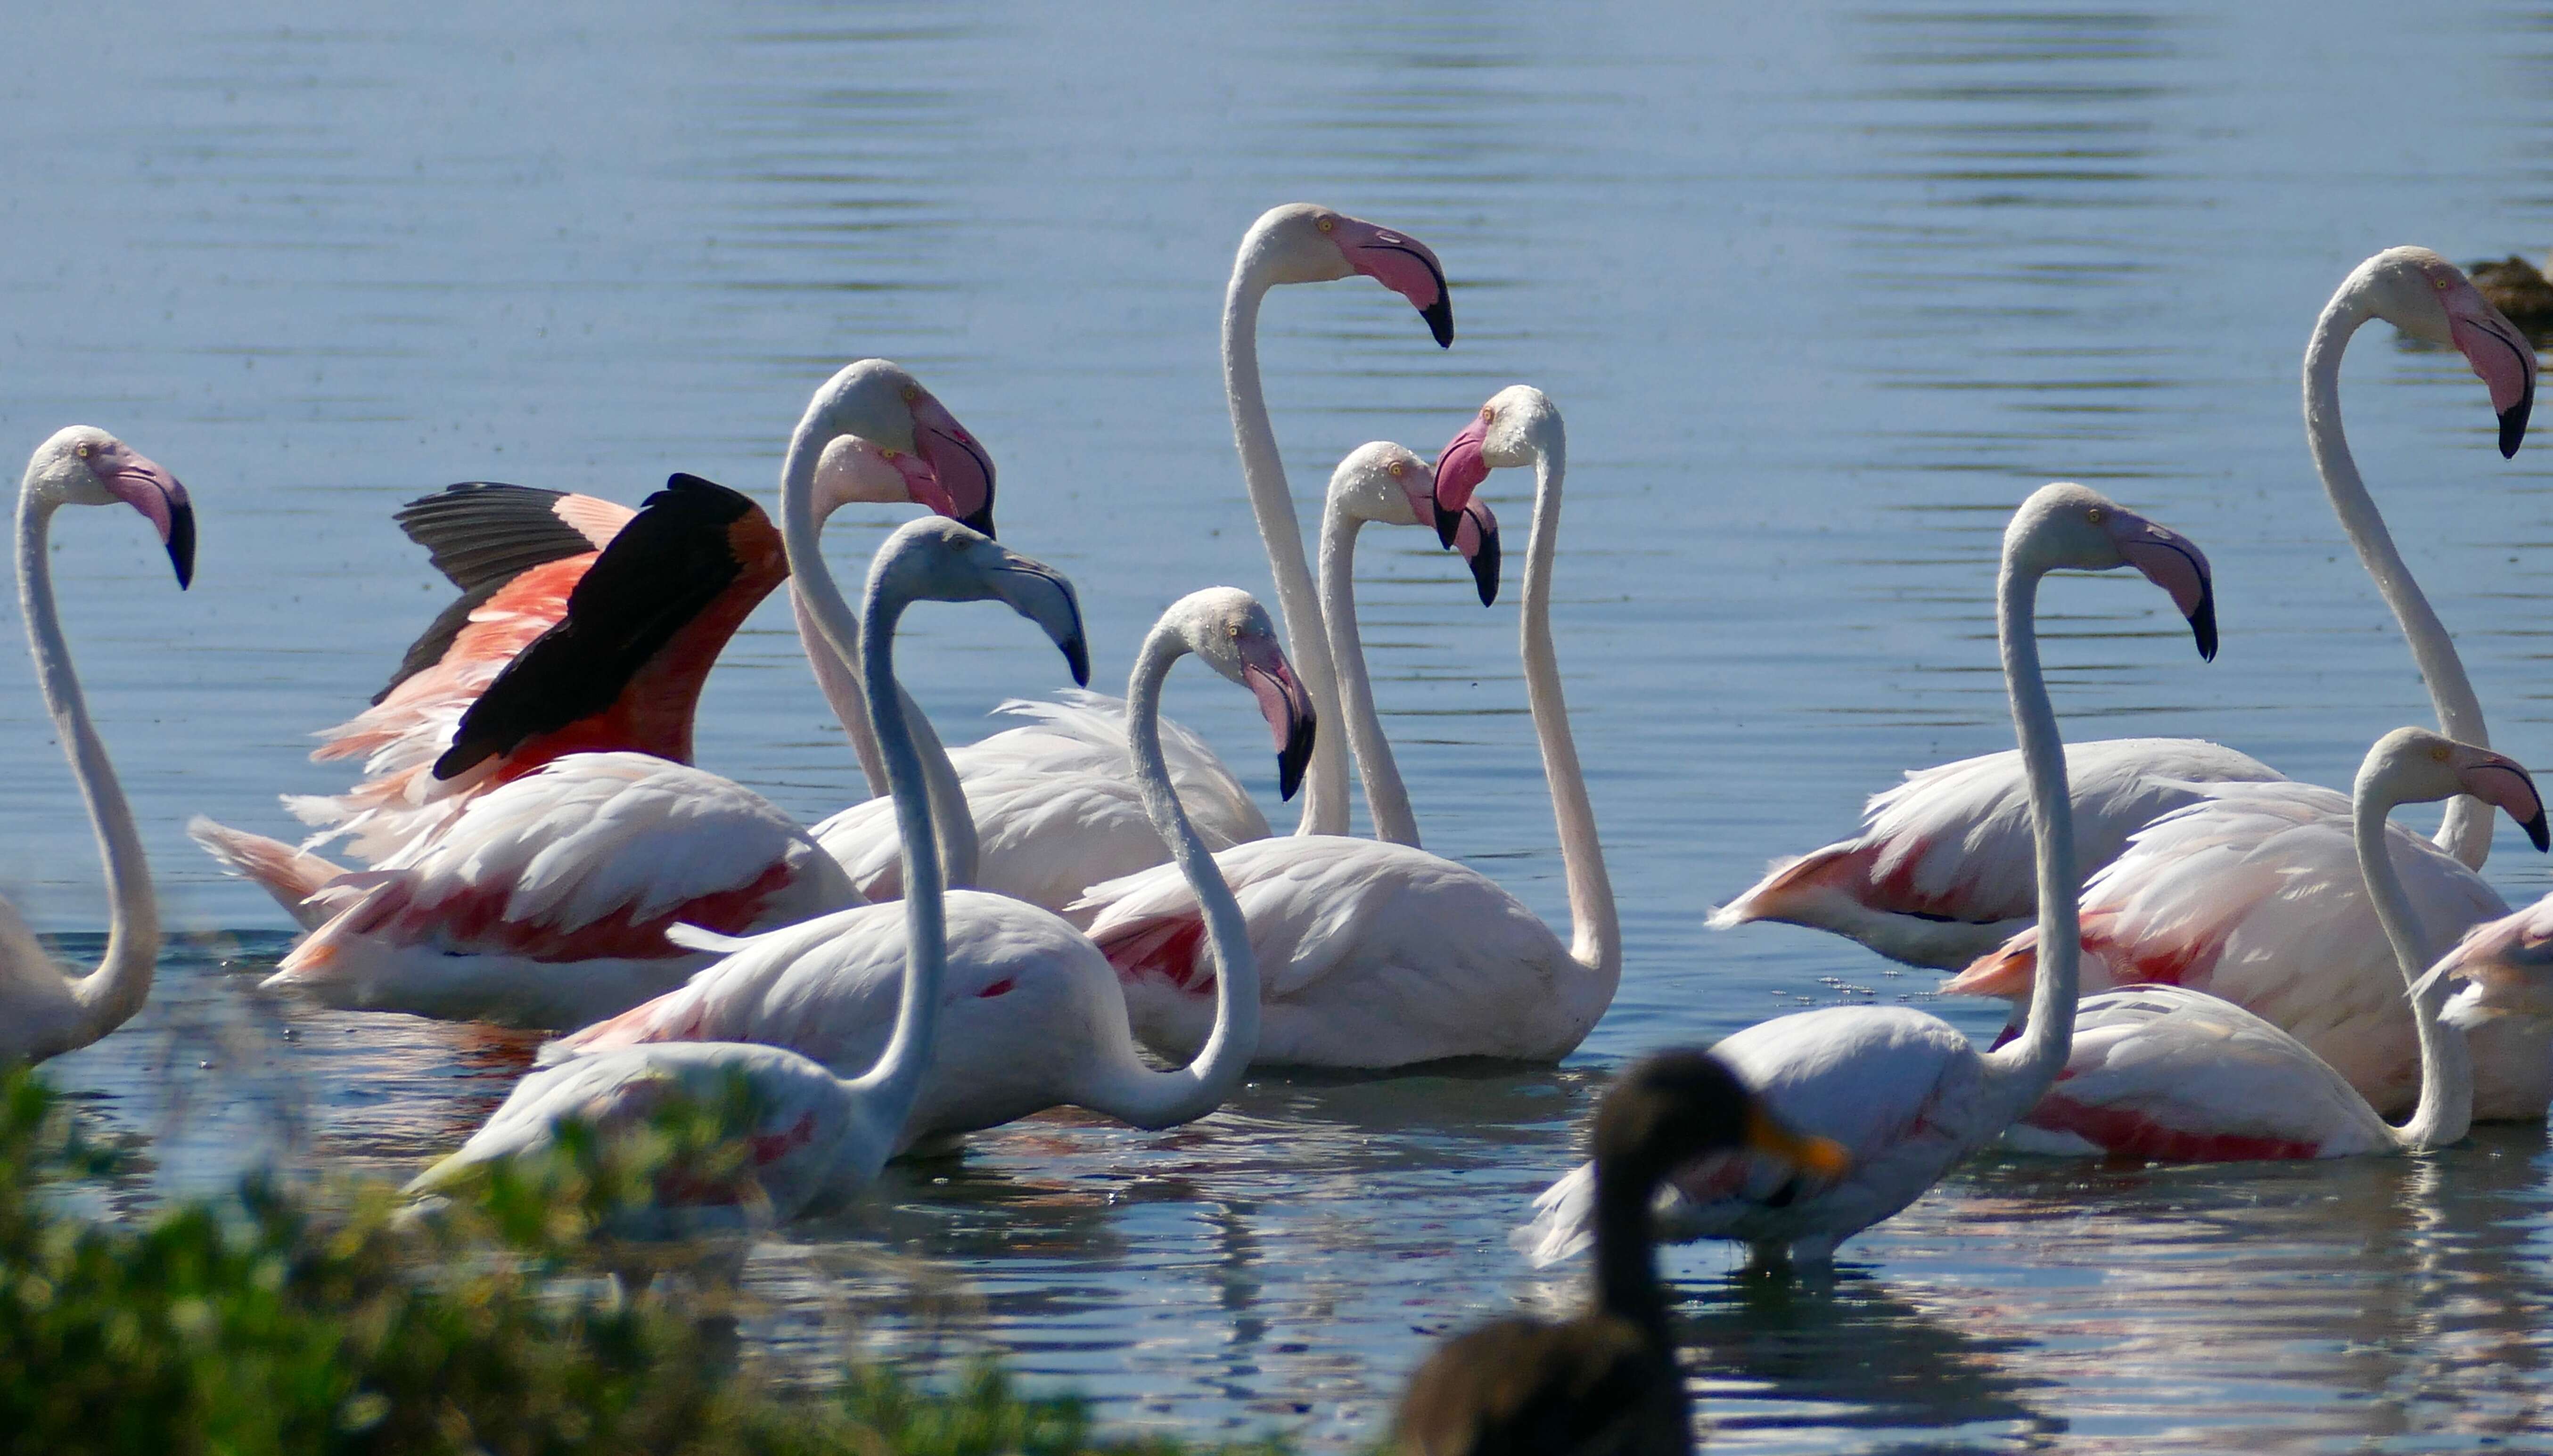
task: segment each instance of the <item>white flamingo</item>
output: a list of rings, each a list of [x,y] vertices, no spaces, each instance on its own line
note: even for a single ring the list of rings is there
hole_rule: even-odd
[[[1574,931],[1569,945],[1508,892],[1473,868],[1408,845],[1334,836],[1299,836],[1245,843],[1215,856],[1248,920],[1266,1001],[1259,1064],[1388,1067],[1466,1055],[1554,1062],[1576,1047],[1610,1003],[1620,969],[1620,929],[1569,725],[1548,618],[1566,458],[1561,414],[1539,391],[1518,385],[1490,400],[1437,465],[1435,495],[1445,501],[1447,461],[1467,460],[1474,473],[1451,507],[1459,510],[1487,465],[1534,466],[1537,480],[1520,614],[1524,677],[1558,826]],[[1195,896],[1177,876],[1157,869],[1095,886],[1068,914],[1087,917],[1091,935],[1121,973],[1138,1038],[1165,1055],[1187,1056],[1203,1041],[1212,1011],[1212,975],[1201,949],[1205,923]]]
[[[2028,1152],[2112,1154],[2181,1161],[2249,1161],[2423,1151],[2458,1142],[2474,1120],[2475,1072],[2464,1030],[2439,1020],[2449,993],[2445,975],[2422,972],[2430,959],[2388,844],[2386,818],[2395,805],[2466,795],[2501,807],[2525,828],[2540,850],[2547,843],[2543,807],[2530,777],[2513,759],[2415,728],[2403,728],[2377,741],[2356,776],[2351,831],[2359,866],[2413,1012],[2420,1066],[2416,1106],[2404,1125],[2391,1125],[2336,1070],[2289,1034],[2218,996],[2171,985],[2135,985],[2083,998],[2066,1066],[2055,1085],[2008,1134],[2008,1142]]]
[[[659,1202],[736,1206],[743,1194],[758,1193],[774,1217],[786,1219],[820,1198],[855,1192],[873,1181],[897,1148],[933,1064],[943,1010],[942,986],[948,952],[943,886],[936,854],[909,856],[904,878],[916,891],[890,912],[904,920],[900,992],[891,1035],[867,1071],[847,1081],[784,1048],[728,1043],[630,1046],[533,1072],[463,1146],[410,1183],[412,1193],[446,1189],[489,1164],[546,1151],[569,1118],[611,1131],[646,1119],[673,1088],[716,1100],[740,1078],[749,1092],[753,1124],[746,1141],[751,1188],[686,1181],[658,1189]],[[892,639],[899,617],[910,602],[999,600],[1037,623],[1073,659],[1080,650],[1079,613],[1068,584],[1058,575],[952,521],[928,518],[905,525],[880,548],[865,593],[868,632],[828,619],[824,628],[846,657],[856,654],[865,670],[864,697],[892,793],[904,816],[907,844],[932,843],[928,789],[892,673]],[[828,607],[849,616],[836,591]]]
[[[1869,800],[1861,836],[1777,863],[1765,877],[1713,915],[1716,929],[1766,919],[1832,931],[1907,963],[1956,969],[2028,925],[2035,914],[2020,764],[2006,751],[1908,773],[1906,782]],[[2304,394],[2308,442],[2334,510],[2402,629],[2446,734],[2469,743],[2488,744],[2481,707],[2451,640],[2403,563],[2350,454],[2340,416],[2337,374],[2348,340],[2369,318],[2383,318],[2413,338],[2461,351],[2487,387],[2499,417],[2501,454],[2514,454],[2530,411],[2537,365],[2523,338],[2446,260],[2423,248],[2393,248],[2369,259],[2350,275],[2320,314],[2305,354]],[[2220,784],[2282,780],[2283,775],[2243,753],[2197,738],[2134,738],[2072,744],[2068,756],[2078,857],[2088,874],[2118,857],[2131,835],[2163,814],[2204,799]],[[2489,850],[2489,810],[2462,798],[2450,806],[2436,841],[2478,868]]]
[[[0,900],[0,1064],[43,1060],[93,1043],[129,1020],[148,998],[162,938],[154,889],[140,837],[76,677],[52,588],[48,541],[54,512],[62,505],[130,504],[154,524],[166,548],[182,591],[191,581],[195,537],[192,510],[184,489],[169,473],[101,429],[76,425],[57,431],[35,450],[22,480],[17,518],[16,558],[21,606],[41,691],[64,748],[100,846],[108,889],[111,922],[101,964],[82,976],[68,977],[9,905]]]
[[[1243,1075],[1257,1043],[1259,981],[1241,912],[1177,800],[1159,742],[1160,697],[1168,670],[1180,655],[1194,653],[1229,680],[1252,690],[1280,739],[1298,748],[1313,732],[1307,700],[1289,671],[1267,614],[1245,592],[1218,587],[1193,594],[1170,607],[1147,637],[1132,673],[1128,733],[1146,807],[1204,907],[1218,989],[1214,1031],[1191,1064],[1172,1070],[1152,1070],[1137,1054],[1116,973],[1094,945],[1054,913],[1010,897],[960,889],[947,893],[944,1035],[898,1148],[924,1137],[993,1127],[1054,1105],[1073,1104],[1149,1129],[1188,1122],[1218,1107]],[[894,906],[871,906],[747,940],[721,943],[733,952],[678,990],[543,1049],[543,1061],[607,1054],[616,1048],[681,1041],[755,1042],[783,1046],[836,1068],[867,1064],[886,1036],[906,935]]]
[[[1714,1159],[1679,1172],[1658,1214],[1662,1233],[1675,1239],[1721,1238],[1747,1243],[1757,1262],[1827,1262],[1839,1242],[1910,1204],[1963,1158],[1997,1137],[2041,1099],[2064,1065],[2077,1000],[2075,956],[2052,953],[2041,968],[2025,1028],[2011,1044],[1981,1055],[1947,1022],[1904,1006],[1843,1006],[1797,1013],[1747,1028],[1711,1049],[1791,1128],[1839,1143],[1852,1160],[1847,1175],[1806,1191],[1784,1171],[1743,1160]],[[2052,927],[2071,931],[2076,883],[2065,756],[2039,663],[2034,617],[2039,584],[2049,571],[2136,568],[2168,593],[2205,642],[2209,579],[2203,557],[2191,543],[2076,484],[2045,486],[2024,503],[2006,530],[1997,587],[1998,632],[2012,714],[2027,769],[2041,900]],[[1561,1179],[1536,1199],[1537,1216],[1515,1241],[1539,1262],[1552,1262],[1584,1247],[1592,1234],[1594,1179],[1590,1164]]]

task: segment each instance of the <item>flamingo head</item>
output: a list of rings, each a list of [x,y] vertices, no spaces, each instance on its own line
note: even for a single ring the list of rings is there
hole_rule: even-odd
[[[1165,615],[1164,623],[1187,648],[1226,679],[1252,691],[1269,725],[1277,750],[1280,796],[1290,800],[1300,786],[1315,741],[1316,718],[1310,697],[1290,668],[1274,625],[1263,607],[1246,591],[1224,587],[1203,589],[1179,600]]]
[[[1420,456],[1395,443],[1377,441],[1359,447],[1343,459],[1332,476],[1329,498],[1334,508],[1352,518],[1372,523],[1414,525],[1433,521],[1433,474]],[[1498,591],[1501,554],[1497,517],[1484,502],[1467,502],[1452,544],[1467,560],[1483,606],[1494,605]]]
[[[2512,457],[2524,437],[2539,369],[2531,343],[2476,288],[2459,268],[2426,248],[2399,247],[2386,250],[2361,265],[2343,290],[2358,292],[2372,312],[2417,340],[2463,353],[2474,373],[2486,384],[2499,425],[2498,446],[2503,457]]]
[[[1065,657],[1076,685],[1088,686],[1089,668],[1086,635],[1075,589],[1059,571],[1003,547],[986,535],[952,519],[930,515],[907,523],[889,536],[873,559],[868,592],[873,599],[886,590],[907,599],[951,602],[1000,601],[1041,627]]]
[[[1736,1155],[1761,1155],[1819,1181],[1830,1181],[1850,1171],[1848,1151],[1829,1139],[1805,1135],[1791,1128],[1719,1059],[1699,1050],[1678,1049],[1651,1055],[1627,1070],[1608,1092],[1596,1116],[1591,1140],[1601,1182],[1624,1176],[1643,1194],[1661,1178],[1697,1161]]]
[[[1526,465],[1557,453],[1562,443],[1562,423],[1556,406],[1540,390],[1517,384],[1496,393],[1440,453],[1434,469],[1431,497],[1432,516],[1442,544],[1456,546],[1466,523],[1473,495],[1492,469]]]
[[[1404,297],[1419,311],[1440,347],[1450,347],[1454,334],[1450,295],[1441,266],[1430,248],[1413,238],[1312,203],[1278,205],[1261,216],[1244,241],[1242,253],[1271,283],[1325,282],[1363,274]]]
[[[868,359],[845,366],[813,397],[799,431],[823,440],[815,481],[818,518],[849,502],[912,503],[963,523],[988,536],[994,534],[995,469],[981,445],[907,370],[886,360]]]
[[[2059,482],[2036,491],[2017,512],[2005,536],[2005,556],[2014,566],[2041,572],[2059,569],[2098,571],[2132,566],[2167,594],[2189,623],[2202,659],[2212,660],[2218,647],[2211,571],[2203,553],[2187,538],[2119,505],[2084,486]]]
[[[106,431],[90,426],[70,426],[57,431],[36,450],[24,479],[23,490],[49,504],[129,504],[153,523],[168,555],[182,591],[191,583],[195,541],[194,518],[185,488],[166,468],[143,456]]]
[[[2362,797],[2379,795],[2392,803],[2431,802],[2466,794],[2503,810],[2524,830],[2539,852],[2553,846],[2542,800],[2527,770],[2510,757],[2413,726],[2389,731],[2370,748],[2357,777],[2357,792]]]

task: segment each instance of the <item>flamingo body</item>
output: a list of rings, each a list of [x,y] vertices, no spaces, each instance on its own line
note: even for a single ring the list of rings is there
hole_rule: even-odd
[[[2351,838],[2349,797],[2320,786],[2285,782],[2221,787],[2207,800],[2164,818],[2135,837],[2128,850],[2087,884],[2081,902],[2086,992],[2142,982],[2183,986],[2233,1002],[2293,1037],[2384,1114],[2399,1113],[2415,1097],[2420,1069],[2416,1037],[2394,956],[2367,893]],[[2444,953],[2464,930],[2507,911],[2497,891],[2448,853],[2396,825],[2385,837],[2412,912],[2411,934],[2424,965]],[[2553,1039],[2533,1041],[2506,1033],[2476,1044],[2478,1118],[2541,1117]],[[2032,928],[1974,963],[1944,987],[1954,994],[2024,995],[2040,941]]]
[[[1215,861],[1243,909],[1261,970],[1263,1014],[1258,1064],[1387,1068],[1461,1056],[1555,1062],[1580,1043],[1610,1000],[1611,983],[1572,958],[1569,948],[1530,910],[1478,870],[1410,846],[1344,837],[1296,836],[1251,842],[1217,853]],[[1066,913],[1080,919],[1122,978],[1137,1038],[1164,1055],[1186,1056],[1202,1044],[1214,1010],[1216,985],[1204,948],[1202,909],[1177,874],[1158,869],[1095,886]]]
[[[2006,750],[1906,773],[1905,782],[1870,799],[1861,836],[1777,863],[1763,879],[1714,914],[1708,924],[1721,930],[1754,921],[1782,922],[1836,933],[1906,963],[1955,970],[2031,924],[2036,917],[2032,834],[2019,753]],[[2244,753],[2206,740],[2157,737],[2069,743],[2066,754],[2078,861],[2088,873],[2116,859],[2136,832],[2162,815],[2205,799],[2214,784],[2283,780],[2283,775]]]
[[[541,1026],[580,1026],[670,989],[712,958],[669,942],[664,931],[679,922],[734,934],[788,924],[858,902],[856,892],[829,854],[766,799],[715,774],[638,753],[573,754],[465,802],[446,829],[368,871],[342,876],[317,894],[332,918],[285,958],[267,986],[304,992],[328,1004]]]

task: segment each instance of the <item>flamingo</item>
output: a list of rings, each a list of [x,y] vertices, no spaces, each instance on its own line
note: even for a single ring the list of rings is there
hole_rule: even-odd
[[[2371,748],[2356,779],[2351,827],[2358,864],[2412,1008],[2420,1065],[2417,1106],[2404,1126],[2390,1125],[2344,1077],[2293,1037],[2227,1000],[2174,985],[2137,985],[2086,997],[2078,1009],[2068,1064],[2054,1086],[2008,1134],[2008,1142],[2028,1152],[2116,1154],[2194,1161],[2317,1158],[2430,1150],[2462,1139],[2473,1121],[2474,1067],[2462,1029],[2439,1023],[2447,992],[2444,975],[2422,973],[2430,959],[2388,846],[2386,817],[2395,805],[2468,795],[2507,810],[2541,850],[2548,845],[2543,806],[2530,777],[2513,759],[2415,728],[2390,731]]]
[[[410,1182],[412,1194],[449,1189],[500,1162],[541,1154],[555,1145],[560,1124],[573,1119],[610,1132],[645,1120],[673,1090],[713,1099],[741,1079],[749,1095],[746,1183],[660,1179],[659,1204],[738,1206],[757,1195],[773,1218],[787,1219],[821,1198],[853,1193],[873,1182],[901,1141],[936,1055],[948,948],[943,883],[936,853],[910,853],[903,873],[914,890],[902,903],[901,992],[887,1044],[861,1075],[846,1080],[785,1048],[726,1043],[628,1046],[531,1072],[464,1146]],[[864,696],[892,795],[904,813],[907,845],[931,844],[929,791],[892,672],[892,639],[900,616],[912,601],[1001,601],[1045,630],[1077,669],[1083,661],[1078,602],[1061,576],[955,522],[925,517],[890,535],[873,562],[866,595],[867,633],[830,616],[823,624],[830,643],[864,666]],[[832,617],[848,617],[837,592],[831,592]],[[814,927],[801,927],[783,936],[804,938]]]
[[[483,482],[455,486],[409,504],[396,518],[462,594],[409,648],[398,670],[365,713],[324,732],[313,760],[365,757],[367,781],[341,796],[285,796],[286,808],[367,862],[378,862],[440,827],[452,801],[529,772],[564,749],[547,740],[524,744],[457,777],[433,773],[460,720],[507,664],[562,619],[571,594],[634,512],[595,497]],[[847,504],[911,502],[991,532],[995,471],[972,435],[910,373],[889,361],[868,358],[843,367],[815,392],[840,432],[819,443],[810,488],[820,519]],[[576,746],[631,750],[689,763],[694,710],[706,676],[735,624],[782,579],[776,553],[768,571],[741,573],[697,620],[691,651],[661,668],[612,721],[579,725]],[[308,927],[308,896],[341,867],[269,840],[210,825],[206,847],[229,868],[248,875]],[[801,632],[875,792],[884,790],[851,677],[817,645],[802,617]]]
[[[1834,932],[1906,963],[1955,970],[2028,925],[2035,914],[2019,759],[2007,751],[1910,772],[1906,782],[1868,801],[1862,835],[1785,861],[1711,917],[1715,929],[1767,919]],[[2342,427],[2338,397],[2339,364],[2350,337],[2370,318],[2383,318],[2412,338],[2459,350],[2486,385],[2499,421],[2499,451],[2511,457],[2523,437],[2537,377],[2534,355],[2521,336],[2453,266],[2426,248],[2392,248],[2368,259],[2346,279],[2317,319],[2304,359],[2304,407],[2309,447],[2334,510],[2407,639],[2444,732],[2464,742],[2488,744],[2481,708],[2453,643],[2404,564],[2357,469]],[[2284,775],[2247,755],[2203,739],[2134,738],[2074,744],[2067,753],[2079,860],[2090,872],[2118,857],[2132,834],[2164,814],[2209,797],[2220,785],[2281,781]],[[2436,840],[2477,869],[2488,853],[2489,811],[2461,798],[2450,806]]]
[[[1159,742],[1160,697],[1169,666],[1190,652],[1257,697],[1279,742],[1285,794],[1295,789],[1314,726],[1265,610],[1244,591],[1216,587],[1183,598],[1165,613],[1142,646],[1130,682],[1128,735],[1148,812],[1203,905],[1218,976],[1215,1028],[1197,1058],[1174,1071],[1153,1070],[1137,1055],[1116,973],[1095,946],[1053,912],[1006,896],[962,889],[948,892],[944,1034],[899,1143],[995,1126],[1054,1105],[1077,1105],[1147,1129],[1173,1126],[1210,1113],[1239,1082],[1256,1045],[1260,1006],[1256,970],[1240,909],[1216,870],[1210,850],[1179,806]],[[717,942],[729,954],[680,989],[543,1049],[544,1061],[608,1054],[617,1048],[682,1041],[755,1042],[783,1046],[834,1067],[867,1064],[886,1036],[896,972],[906,959],[904,923],[890,906],[870,906],[746,940]],[[811,594],[823,616],[829,594],[821,585]],[[823,566],[811,561],[800,568],[802,581]]]
[[[1620,930],[1569,726],[1548,619],[1565,463],[1564,427],[1559,411],[1540,391],[1518,385],[1493,397],[1437,463],[1432,497],[1458,512],[1490,466],[1535,466],[1537,482],[1520,616],[1524,676],[1557,820],[1574,929],[1568,945],[1516,898],[1475,869],[1406,844],[1334,836],[1299,836],[1242,843],[1215,856],[1248,919],[1266,1003],[1259,1064],[1388,1068],[1463,1055],[1554,1062],[1574,1049],[1609,1005],[1620,972]],[[1193,890],[1172,873],[1157,869],[1095,885],[1066,915],[1081,918],[1123,980],[1138,1039],[1166,1056],[1188,1056],[1203,1039],[1212,1009],[1213,976],[1200,948],[1206,926]]]
[[[2350,799],[2319,786],[2278,782],[2229,786],[2149,826],[2083,888],[2081,922],[2084,983],[2094,992],[2136,982],[2177,985],[2228,1001],[2292,1037],[2381,1113],[2397,1116],[2417,1099],[2422,1075],[2421,1044],[2412,1012],[2401,994],[2395,953],[2360,865]],[[2440,847],[2395,826],[2386,830],[2391,869],[2407,911],[2406,932],[2419,964],[2433,962],[2466,929],[2508,913],[2492,886]],[[2468,1030],[2477,1082],[2473,1116],[2486,1121],[2541,1117],[2553,1095],[2553,1026],[2502,1018]],[[2015,996],[2031,974],[2042,941],[2029,929],[1971,964],[1942,988],[1951,994]]]
[[[316,892],[332,918],[286,956],[269,986],[300,989],[328,1003],[569,1028],[614,1014],[675,986],[714,957],[666,938],[676,922],[727,934],[789,924],[861,901],[839,866],[774,805],[719,776],[638,752],[572,752],[462,803],[438,831],[363,873],[340,876]],[[552,663],[530,648],[474,704],[438,766],[462,772],[486,746],[472,727],[481,718],[514,723],[519,706],[589,685],[572,644],[580,639],[612,648],[642,631],[684,633],[657,578],[605,576],[640,527],[633,521],[584,576],[556,641],[569,644]],[[820,390],[794,434],[783,467],[784,529],[815,537],[817,462],[858,419],[857,396]],[[723,504],[693,509],[706,529],[722,516],[731,522],[686,557],[716,570],[715,540],[769,553],[772,573],[785,571],[786,548],[745,497],[694,480]],[[829,699],[851,730],[846,672],[827,682]],[[944,843],[943,860],[971,865],[972,843]],[[928,734],[928,726],[908,703],[908,731]],[[576,609],[591,601],[598,619],[580,625]],[[815,655],[820,670],[834,655],[830,645]]]
[[[54,512],[62,505],[129,504],[154,524],[166,550],[182,591],[192,579],[195,532],[187,492],[168,472],[100,428],[73,425],[56,431],[34,452],[22,480],[15,542],[20,598],[41,692],[63,745],[100,846],[110,905],[109,937],[101,963],[83,975],[67,977],[10,905],[0,900],[0,1064],[41,1061],[94,1043],[130,1019],[148,999],[162,938],[154,888],[140,836],[78,683],[54,598],[48,544]]]
[[[1411,451],[1391,442],[1371,442],[1352,451],[1334,471],[1325,505],[1320,537],[1319,592],[1322,616],[1332,639],[1341,715],[1365,790],[1376,839],[1416,847],[1421,840],[1410,805],[1377,710],[1361,640],[1354,594],[1354,554],[1358,536],[1366,523],[1412,524],[1434,521],[1433,471]],[[1474,500],[1465,504],[1453,544],[1467,559],[1483,606],[1494,605],[1498,593],[1501,552],[1496,517],[1485,503]]]
[[[1598,1109],[1591,1140],[1596,1183],[1597,1298],[1593,1311],[1559,1323],[1511,1317],[1477,1328],[1440,1344],[1412,1376],[1394,1420],[1394,1448],[1411,1456],[1479,1456],[1483,1453],[1685,1453],[1692,1449],[1690,1406],[1660,1285],[1648,1212],[1653,1197],[1678,1166],[1745,1152],[1794,1167],[1813,1178],[1833,1179],[1849,1169],[1844,1152],[1833,1143],[1793,1133],[1723,1064],[1703,1051],[1677,1050],[1652,1055],[1623,1074]]]
[[[1005,708],[1064,718],[1075,727],[1042,754],[1025,745],[1038,728],[1016,729],[974,747],[999,749],[1003,756],[954,750],[980,848],[973,886],[1060,911],[1092,885],[1165,863],[1169,849],[1143,802],[1137,784],[1104,756],[1078,751],[1104,743],[1122,762],[1127,725],[1102,734],[1083,713],[1062,714],[1054,704],[1015,702]],[[1378,837],[1415,845],[1417,833],[1374,712],[1353,617],[1353,549],[1356,532],[1368,520],[1414,526],[1431,480],[1426,463],[1398,445],[1377,441],[1349,454],[1334,474],[1325,510],[1320,594],[1325,618],[1339,623],[1341,699],[1362,758],[1380,754],[1368,775]],[[871,900],[894,898],[899,847],[882,801],[853,806],[817,826],[814,834]],[[1212,749],[1175,725],[1161,724],[1186,749],[1170,769],[1182,803],[1223,803],[1227,774]],[[1475,502],[1459,542],[1486,605],[1496,598],[1499,550],[1495,513]],[[1228,820],[1200,830],[1210,851],[1239,842]],[[1093,705],[1115,701],[1088,695]]]
[[[1909,1007],[1861,1005],[1824,1008],[1762,1022],[1726,1038],[1712,1050],[1791,1127],[1838,1142],[1853,1161],[1849,1175],[1807,1192],[1777,1172],[1721,1160],[1682,1171],[1658,1216],[1672,1239],[1722,1238],[1745,1242],[1756,1263],[1827,1263],[1839,1242],[1910,1204],[1963,1158],[1993,1140],[2040,1101],[2065,1064],[2077,998],[2076,955],[2059,952],[2042,960],[2024,1030],[2009,1044],[1981,1054],[1948,1023]],[[2041,903],[2059,932],[2072,932],[2077,884],[2063,746],[2040,669],[2034,619],[2039,584],[2050,570],[2105,570],[2132,565],[2170,596],[2204,650],[2213,640],[2211,582],[2204,558],[2192,543],[2078,485],[2057,482],[2036,492],[2017,511],[2005,534],[1997,591],[1998,632],[2013,718],[2028,771]],[[1596,1212],[1593,1165],[1572,1172],[1536,1199],[1537,1216],[1515,1239],[1537,1262],[1556,1262],[1587,1244]]]

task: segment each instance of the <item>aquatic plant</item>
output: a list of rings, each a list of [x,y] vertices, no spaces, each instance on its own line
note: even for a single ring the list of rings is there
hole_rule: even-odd
[[[111,1169],[115,1156],[82,1140],[57,1095],[28,1071],[0,1071],[0,1449],[46,1453],[257,1456],[311,1453],[489,1453],[493,1456],[572,1456],[576,1453],[932,1453],[1176,1452],[1176,1442],[1103,1442],[1079,1399],[1023,1395],[989,1362],[943,1387],[888,1366],[850,1367],[816,1388],[783,1384],[751,1355],[740,1356],[714,1294],[629,1292],[600,1275],[604,1262],[630,1269],[633,1247],[603,1239],[615,1214],[673,1169],[688,1177],[715,1164],[737,1105],[671,1107],[636,1139],[572,1136],[543,1164],[496,1170],[431,1218],[409,1216],[385,1184],[300,1185],[253,1177],[228,1198],[177,1202],[131,1220],[83,1214],[79,1181]]]

